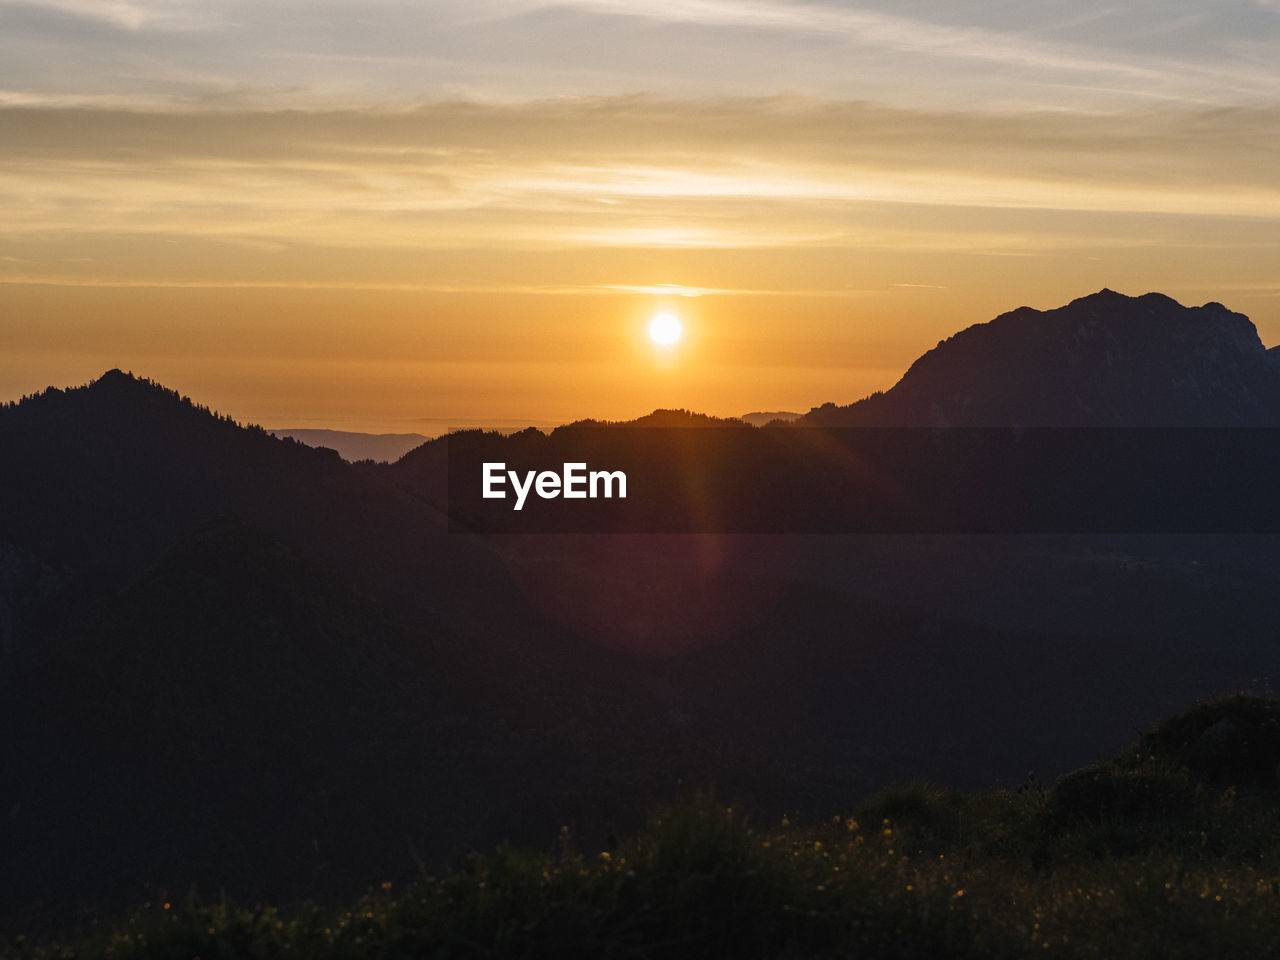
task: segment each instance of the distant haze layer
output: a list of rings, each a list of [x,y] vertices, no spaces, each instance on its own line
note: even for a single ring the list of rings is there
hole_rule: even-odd
[[[557,425],[552,423],[536,423],[525,421],[463,421],[449,423],[420,419],[413,424],[426,432],[375,434],[353,431],[311,428],[277,428],[269,431],[275,436],[292,438],[309,446],[333,449],[344,459],[349,461],[370,460],[381,462],[394,462],[406,453],[430,439],[458,429],[482,429],[508,433],[531,426],[548,429]]]

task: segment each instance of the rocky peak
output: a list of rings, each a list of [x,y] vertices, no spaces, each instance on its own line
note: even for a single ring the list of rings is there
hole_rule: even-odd
[[[1215,302],[1189,308],[1158,292],[1134,298],[1106,289],[1045,312],[1025,306],[959,332],[919,358],[889,392],[848,407],[822,411],[819,422],[876,425],[1057,426],[1212,426],[1280,424],[1280,355],[1265,350],[1250,319]]]

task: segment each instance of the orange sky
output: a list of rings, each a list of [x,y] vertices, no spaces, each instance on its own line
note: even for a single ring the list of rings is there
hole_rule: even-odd
[[[223,34],[204,24],[166,21],[194,5],[75,1],[22,5],[0,0],[19,33],[50,11],[41,41],[90,58],[63,78],[11,65],[0,92],[0,397],[86,381],[115,365],[158,380],[239,419],[266,424],[407,432],[420,420],[627,418],[667,405],[726,415],[847,402],[891,385],[917,355],[957,330],[1023,304],[1048,309],[1106,286],[1132,295],[1158,290],[1191,305],[1216,300],[1253,317],[1267,346],[1280,343],[1280,110],[1272,81],[1233,34],[1239,73],[1178,68],[1182,50],[1105,52],[1093,35],[1062,45],[1016,24],[902,26],[887,13],[781,1],[652,4],[648,25],[708,17],[759,46],[762,23],[795,33],[777,60],[800,71],[804,55],[840,62],[831,37],[861,45],[869,98],[796,72],[776,89],[730,62],[703,77],[690,64],[656,80],[597,65],[589,77],[531,64],[527,90],[497,71],[461,92],[436,78],[417,89],[356,89],[405,54],[367,55],[329,88],[291,64],[274,87],[247,54],[238,78],[177,80],[155,66],[161,49]],[[527,17],[580,16],[584,25],[636,19],[605,0],[563,6],[528,4]],[[644,330],[658,310],[677,312],[687,335],[674,350],[656,350]],[[1008,71],[1061,72],[1006,99],[983,92]],[[959,58],[953,79],[893,70],[877,43],[939,71]],[[495,43],[502,17],[471,28]],[[485,58],[472,51],[454,63],[459,76]]]

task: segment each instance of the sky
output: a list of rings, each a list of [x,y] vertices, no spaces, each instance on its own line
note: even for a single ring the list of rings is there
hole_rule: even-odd
[[[0,0],[0,399],[87,381],[116,366],[159,381],[244,422],[403,433],[423,423],[633,417],[663,406],[727,415],[848,402],[893,384],[914,358],[953,332],[1025,304],[1046,310],[1105,287],[1136,295],[1156,289],[1190,305],[1216,300],[1251,316],[1268,347],[1280,334],[1280,0],[1131,0],[1125,4],[982,0],[853,3],[842,0],[275,0],[271,3],[173,0]],[[665,349],[646,338],[650,318],[662,311],[678,314],[686,336]]]

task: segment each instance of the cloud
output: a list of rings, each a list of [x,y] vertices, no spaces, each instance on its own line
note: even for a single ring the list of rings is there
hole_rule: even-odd
[[[869,50],[920,57],[931,61],[968,60],[1021,71],[1039,86],[1060,73],[1066,82],[1098,88],[1123,85],[1133,94],[1164,97],[1205,96],[1211,89],[1220,94],[1275,94],[1280,88],[1274,71],[1239,68],[1229,63],[1200,62],[1186,55],[1171,60],[1149,55],[1140,39],[1118,49],[1106,43],[1071,43],[1041,38],[1054,32],[1047,23],[1031,21],[1030,30],[1005,29],[928,20],[888,13],[865,6],[854,7],[773,0],[521,0],[508,6],[509,12],[572,10],[667,23],[835,38]],[[1227,31],[1231,16],[1214,18],[1200,15],[1193,19],[1200,47]],[[1077,26],[1116,19],[1118,8],[1107,7],[1075,16],[1068,25]]]
[[[461,202],[468,185],[491,183],[517,195],[551,191],[578,204],[672,196],[821,197],[829,180],[842,195],[857,191],[860,174],[922,178],[941,173],[1004,181],[1150,186],[1154,190],[1276,189],[1275,138],[1280,108],[1236,109],[1154,108],[1107,113],[904,110],[865,103],[794,97],[676,100],[636,97],[590,97],[503,105],[451,102],[378,110],[313,112],[235,109],[74,108],[0,107],[0,147],[10,170],[22,164],[75,164],[81,172],[124,177],[167,171],[179,180],[206,171],[214,184],[233,174],[345,180],[353,191],[383,193],[399,178],[413,179],[428,192],[402,198],[405,204],[430,200]]]
[[[449,275],[472,260],[447,260],[449,251],[482,251],[502,262],[510,290],[546,286],[534,273],[535,254],[573,250],[728,251],[891,251],[1023,254],[1101,245],[1110,249],[1240,243],[1268,250],[1280,215],[1280,182],[1273,135],[1280,110],[1156,109],[1115,113],[917,111],[798,97],[684,101],[625,96],[512,104],[438,103],[376,111],[171,110],[13,106],[0,108],[0,254],[31,262],[0,261],[0,277],[103,282],[271,285],[366,284],[372,289],[497,289],[495,277]],[[555,281],[553,288],[683,293],[763,289],[749,277],[697,281],[675,288],[668,277],[603,274]],[[788,289],[837,290],[839,284],[803,280]]]
[[[98,22],[129,30],[138,30],[155,23],[171,20],[182,5],[174,3],[141,3],[128,0],[0,0],[0,7],[19,8],[38,13],[46,13]]]
[[[892,6],[881,0],[854,5],[816,0],[450,0],[277,0],[273,2],[165,0],[0,0],[0,9],[11,13],[0,36],[0,82],[27,95],[241,97],[306,108],[455,96],[515,100],[536,96],[614,95],[645,90],[672,97],[800,91],[831,98],[871,97],[900,105],[1109,106],[1146,101],[1259,102],[1280,94],[1280,78],[1271,66],[1275,18],[1252,0],[1222,0],[1210,10],[1191,6],[1192,20],[1162,12],[1171,2],[1181,12],[1186,0],[1136,0],[1123,7],[1095,2],[1068,16],[1050,5],[993,2]]]
[[[834,35],[880,49],[1029,65],[1044,69],[1063,69],[1093,72],[1100,70],[1117,71],[1129,76],[1147,74],[1140,68],[1100,60],[1078,53],[1072,54],[1059,45],[1029,40],[1011,33],[973,27],[957,27],[865,9],[758,0],[560,0],[532,0],[521,5],[528,9],[573,7],[581,10],[669,22]]]

